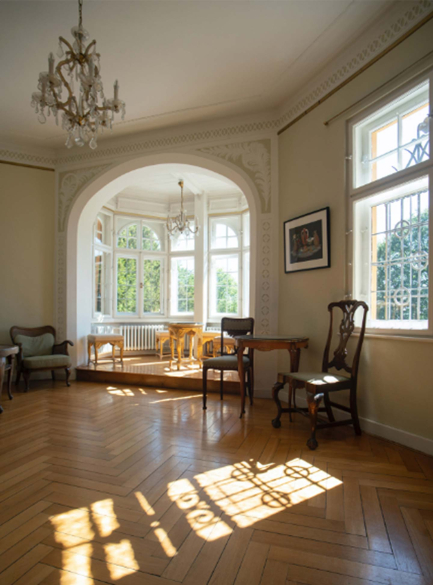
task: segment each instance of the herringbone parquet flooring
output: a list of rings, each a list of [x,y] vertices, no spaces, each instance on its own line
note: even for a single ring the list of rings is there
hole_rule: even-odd
[[[239,405],[237,397],[228,397],[222,404],[216,395],[210,397],[208,411],[203,415],[200,396],[190,392],[111,387],[101,384],[75,383],[68,389],[60,383],[35,383],[29,394],[16,393],[14,401],[3,400],[5,411],[0,418],[0,585],[86,585],[104,583],[119,585],[231,585],[369,585],[374,584],[417,585],[433,583],[433,459],[369,436],[355,437],[349,429],[339,429],[319,435],[319,448],[314,454],[305,449],[309,422],[298,416],[292,425],[284,419],[282,429],[272,429],[273,402],[258,399],[242,421],[238,419]]]

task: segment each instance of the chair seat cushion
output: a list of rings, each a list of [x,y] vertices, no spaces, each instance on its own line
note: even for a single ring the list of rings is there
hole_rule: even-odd
[[[224,355],[224,356],[207,359],[207,360],[203,362],[203,367],[209,369],[232,370],[238,370],[238,357],[235,355]],[[245,368],[250,368],[250,362],[249,357],[243,356],[243,363]]]
[[[28,336],[20,334],[15,336],[14,341],[17,343],[21,344],[24,357],[51,355],[55,339],[51,333],[46,333],[38,336]]]
[[[71,358],[67,355],[58,354],[54,354],[54,355],[36,356],[29,357],[24,359],[23,362],[24,367],[30,370],[48,368],[46,369],[55,368],[66,368],[71,367],[72,363]]]
[[[350,378],[346,376],[343,376],[327,372],[323,373],[311,372],[298,372],[296,373],[289,373],[281,374],[288,378],[313,385],[328,385],[340,383],[345,382],[350,382]]]

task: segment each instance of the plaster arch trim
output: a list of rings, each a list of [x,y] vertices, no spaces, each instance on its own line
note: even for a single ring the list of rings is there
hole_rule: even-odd
[[[93,223],[96,214],[105,202],[118,192],[120,186],[126,175],[136,170],[163,164],[181,164],[199,167],[206,172],[215,173],[234,182],[244,193],[250,207],[252,232],[258,236],[251,239],[250,301],[257,324],[257,330],[263,333],[269,332],[272,302],[268,293],[270,273],[269,266],[271,259],[265,251],[271,248],[267,245],[260,247],[262,241],[268,243],[272,234],[270,213],[263,213],[263,198],[260,192],[262,185],[255,184],[254,177],[240,166],[225,159],[202,152],[164,152],[138,156],[129,160],[97,167],[90,167],[63,172],[63,178],[75,174],[77,191],[69,194],[69,206],[62,211],[66,215],[63,219],[64,231],[61,231],[61,216],[58,217],[58,235],[57,324],[60,334],[78,341],[74,357],[75,365],[85,360],[85,337],[89,330],[88,297],[91,278],[88,267],[82,265],[91,263],[89,232],[89,222]],[[78,179],[86,175],[84,183]]]

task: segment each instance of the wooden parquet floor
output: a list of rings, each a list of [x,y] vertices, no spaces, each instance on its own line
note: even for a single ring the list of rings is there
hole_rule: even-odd
[[[422,585],[433,583],[433,459],[370,436],[355,437],[349,429],[336,429],[319,434],[319,449],[313,453],[305,447],[309,423],[298,415],[291,426],[285,418],[281,429],[273,429],[274,403],[259,399],[240,421],[238,397],[230,396],[221,404],[217,395],[210,395],[207,413],[203,413],[199,393],[122,387],[76,382],[68,389],[61,383],[35,383],[28,394],[16,393],[14,401],[2,400],[5,410],[0,419],[0,585],[87,585],[102,583],[117,585],[297,585],[370,585],[375,584]]]

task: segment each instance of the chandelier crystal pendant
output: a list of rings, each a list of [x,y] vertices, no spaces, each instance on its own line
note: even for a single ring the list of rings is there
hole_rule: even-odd
[[[115,114],[121,113],[123,121],[125,114],[125,102],[119,99],[119,85],[117,79],[114,85],[114,99],[107,99],[104,94],[101,76],[100,54],[96,52],[96,41],[94,40],[86,46],[86,42],[89,38],[89,34],[82,25],[82,10],[83,0],[78,0],[79,10],[79,24],[70,30],[75,40],[72,45],[64,37],[59,37],[59,44],[57,55],[60,60],[55,67],[55,58],[51,52],[48,58],[48,72],[39,73],[38,91],[33,93],[31,104],[38,116],[39,122],[43,124],[51,114],[55,117],[57,126],[59,112],[62,112],[62,127],[69,133],[65,144],[70,149],[73,145],[82,146],[86,143],[94,150],[97,146],[98,131],[107,128],[112,129],[112,124]],[[64,102],[61,95],[66,92]]]
[[[181,205],[180,214],[174,217],[168,217],[166,226],[169,234],[173,236],[177,236],[181,234],[185,234],[186,236],[193,235],[197,235],[199,228],[198,223],[196,217],[194,220],[195,228],[192,227],[184,209],[184,197],[183,195],[184,181],[180,180],[178,184],[181,189]]]

